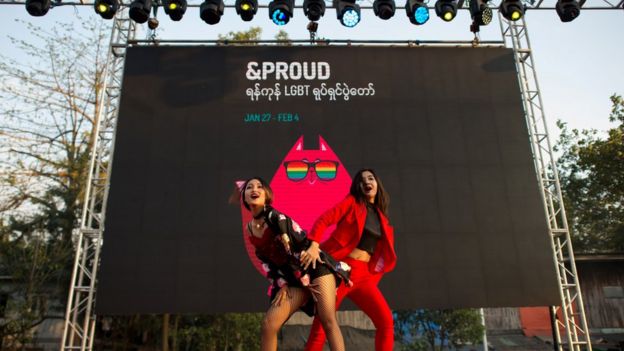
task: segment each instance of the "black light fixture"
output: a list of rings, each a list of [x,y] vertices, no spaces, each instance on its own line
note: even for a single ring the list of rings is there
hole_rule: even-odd
[[[406,13],[411,23],[417,25],[422,25],[426,23],[429,19],[430,15],[429,14],[429,10],[426,4],[421,0],[407,0],[405,7]]]
[[[324,0],[304,0],[303,4],[303,8],[304,14],[310,21],[317,21],[324,15],[326,7]]]
[[[556,11],[559,17],[562,22],[570,22],[577,18],[580,14],[581,7],[578,1],[574,0],[558,0],[556,7]]]
[[[205,0],[200,6],[200,16],[202,20],[209,24],[213,25],[219,23],[220,19],[224,12],[224,8],[225,6],[223,0]]]
[[[337,17],[341,24],[347,27],[351,28],[356,26],[360,22],[361,16],[361,10],[359,5],[355,3],[355,0],[334,0],[334,6],[337,12]]]
[[[45,15],[49,10],[51,6],[51,0],[26,0],[25,6],[28,13],[32,16],[40,17]]]
[[[118,0],[96,0],[94,3],[95,12],[99,15],[104,19],[112,19],[116,13],[119,8],[119,4]]]
[[[269,17],[275,24],[280,26],[288,23],[293,16],[294,0],[274,0],[269,3]]]
[[[374,0],[373,6],[374,14],[381,19],[387,20],[394,16],[396,7],[394,0]]]
[[[486,25],[490,24],[493,18],[493,14],[492,10],[488,5],[488,0],[470,0],[470,10],[471,16],[475,25],[481,26],[482,25]]]
[[[138,23],[145,23],[149,18],[152,5],[152,0],[135,0],[130,4],[129,11],[129,17],[133,20]]]
[[[185,13],[187,8],[187,0],[163,0],[163,5],[165,13],[169,16],[171,20],[176,21],[180,21]]]
[[[243,21],[251,21],[256,13],[258,9],[258,5],[257,0],[236,0],[235,5],[236,13],[240,16]]]
[[[438,0],[435,5],[436,15],[445,21],[448,22],[452,21],[456,16],[457,12],[457,0]]]
[[[505,0],[500,3],[499,10],[503,17],[510,21],[516,21],[520,19],[524,15],[525,9],[523,4],[521,0]]]

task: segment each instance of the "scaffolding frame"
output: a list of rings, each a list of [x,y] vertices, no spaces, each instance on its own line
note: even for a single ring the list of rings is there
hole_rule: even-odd
[[[135,41],[136,25],[128,17],[125,5],[117,14],[114,20],[105,71],[104,84],[99,101],[94,138],[81,224],[77,231],[76,252],[68,298],[61,346],[61,350],[93,350],[96,316],[94,312],[97,278],[104,227],[105,214],[110,182],[116,125],[121,92],[126,50],[130,43]],[[553,151],[547,130],[544,110],[525,20],[514,22],[507,21],[499,15],[501,30],[504,42],[513,48],[525,114],[536,170],[545,211],[547,215],[554,263],[556,268],[559,290],[562,306],[551,308],[553,313],[561,312],[562,316],[555,329],[555,343],[560,351],[564,350],[559,329],[563,327],[569,348],[575,351],[592,350],[574,258]],[[602,2],[602,9],[618,9],[624,6],[622,0],[616,3]],[[551,9],[540,0],[528,9]],[[24,3],[2,0],[4,4]]]
[[[64,327],[61,345],[61,350],[93,350],[96,317],[94,312],[97,277],[104,227],[105,214],[110,184],[116,125],[121,94],[126,49],[129,41],[134,39],[136,32],[136,24],[129,19],[126,8],[117,13],[113,21],[111,36],[104,72],[103,84],[98,101],[100,105],[96,107],[95,132],[91,141],[92,151],[80,227],[77,231],[76,251],[66,309]]]
[[[524,109],[536,171],[548,224],[554,263],[556,270],[561,306],[550,306],[551,314],[558,321],[553,331],[556,346],[560,351],[564,350],[561,338],[560,328],[564,329],[569,349],[575,351],[592,350],[590,338],[574,256],[556,164],[556,160],[548,132],[543,104],[525,18],[514,22],[506,20],[499,12],[501,32],[506,43],[510,43],[513,50]],[[562,319],[556,318],[558,312],[562,313]]]

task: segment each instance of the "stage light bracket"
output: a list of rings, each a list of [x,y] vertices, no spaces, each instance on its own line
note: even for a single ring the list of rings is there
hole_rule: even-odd
[[[336,9],[337,18],[341,24],[349,28],[355,27],[359,23],[361,19],[361,10],[359,5],[353,0],[334,0],[333,4]]]
[[[163,5],[165,13],[169,16],[172,21],[180,21],[185,13],[187,9],[187,0],[163,0]],[[175,8],[171,9],[172,5],[175,5]]]
[[[373,10],[375,15],[381,19],[387,20],[394,16],[396,8],[395,0],[375,0],[373,4]]]
[[[217,24],[220,20],[224,12],[225,5],[223,0],[205,0],[200,6],[200,18],[205,22],[211,25]]]
[[[141,24],[147,22],[150,16],[150,12],[152,7],[152,0],[134,0],[129,7],[129,17],[134,21]]]
[[[274,0],[269,3],[269,18],[277,25],[284,25],[288,23],[293,16],[294,4],[294,0]]]
[[[523,17],[526,9],[524,5],[521,0],[502,0],[499,6],[499,11],[503,17],[510,21],[516,21]]]
[[[309,20],[315,22],[319,20],[324,16],[326,8],[325,1],[323,0],[304,0],[303,4],[303,8],[304,14]]]
[[[418,25],[422,25],[426,23],[429,19],[429,11],[427,5],[421,0],[407,0],[405,6],[406,14],[412,24]]]
[[[558,0],[555,7],[557,14],[562,22],[570,22],[577,18],[580,14],[581,8],[579,1],[575,0]]]
[[[48,12],[52,5],[51,0],[26,0],[25,5],[27,12],[32,16],[39,17],[44,16]]]
[[[456,0],[438,0],[435,5],[435,9],[436,15],[442,19],[447,22],[452,21],[456,16],[457,12],[458,4]]]
[[[108,20],[112,19],[115,15],[119,8],[119,0],[96,0],[94,3],[94,11],[104,19],[108,19]]]
[[[240,16],[243,21],[251,21],[256,14],[258,9],[258,4],[257,0],[236,0],[235,5],[236,13]]]
[[[492,9],[488,5],[488,0],[471,0],[470,3],[470,8],[469,8],[473,21],[476,25],[481,26],[490,24],[493,18],[493,13]]]

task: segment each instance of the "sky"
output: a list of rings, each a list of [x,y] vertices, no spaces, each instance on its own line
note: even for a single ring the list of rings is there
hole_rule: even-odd
[[[572,128],[605,130],[612,126],[608,121],[611,104],[609,98],[613,93],[624,95],[624,47],[622,37],[624,30],[624,10],[584,10],[579,17],[572,22],[562,24],[554,10],[529,10],[525,16],[551,141],[555,141],[559,133],[555,125],[556,120],[562,120]],[[402,4],[398,6],[395,17],[385,21],[375,17],[372,10],[362,10],[362,22],[352,29],[340,26],[333,8],[328,8],[325,15],[319,22],[318,37],[330,39],[377,40],[435,40],[468,41],[475,37],[469,30],[470,18],[468,11],[460,11],[452,22],[446,23],[431,13],[431,18],[423,27],[410,24]],[[244,22],[236,14],[234,8],[226,8],[220,23],[211,26],[201,21],[198,7],[190,7],[181,22],[172,22],[161,9],[158,14],[160,25],[156,33],[160,40],[216,39],[218,34],[246,30],[253,26],[259,26],[263,30],[262,39],[272,39],[279,29],[286,31],[291,39],[310,39],[306,27],[308,21],[301,8],[296,9],[293,18],[287,25],[279,27],[273,24],[268,17],[267,9],[260,9],[251,22]],[[24,23],[34,23],[45,27],[56,21],[79,20],[78,14],[88,21],[103,21],[90,6],[62,6],[51,9],[45,17],[30,17],[22,5],[3,5],[0,14],[0,52],[6,56],[19,57],[8,35],[28,40],[32,36]],[[481,40],[502,41],[500,26],[496,17],[494,21],[479,32]],[[148,34],[143,24],[137,39],[146,39]],[[588,0],[589,5],[603,3],[598,0]],[[359,2],[370,6],[371,2]]]

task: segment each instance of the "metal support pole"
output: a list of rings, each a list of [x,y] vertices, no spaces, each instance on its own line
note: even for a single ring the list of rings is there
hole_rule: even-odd
[[[530,137],[532,150],[543,202],[548,221],[549,231],[553,253],[553,261],[556,269],[559,290],[562,306],[555,308],[562,311],[562,319],[556,322],[565,330],[567,341],[567,348],[573,351],[592,350],[584,308],[565,211],[556,165],[556,161],[548,134],[542,100],[525,20],[524,18],[515,22],[508,21],[499,14],[502,35],[505,42],[513,47],[527,125]],[[555,328],[556,342],[559,346],[558,350],[563,351],[559,329]]]
[[[108,193],[116,124],[126,48],[129,40],[134,40],[135,24],[128,18],[127,9],[118,12],[114,20],[104,74],[98,96],[94,131],[92,136],[90,170],[88,176],[80,229],[76,232],[76,254],[72,274],[65,317],[64,329],[61,344],[61,350],[92,350],[94,338],[96,321],[94,312],[97,271],[99,264],[105,213]]]
[[[484,309],[480,307],[479,311],[481,318],[481,322],[484,328],[483,333],[483,349],[484,351],[488,351],[487,331],[486,323],[485,320]]]

